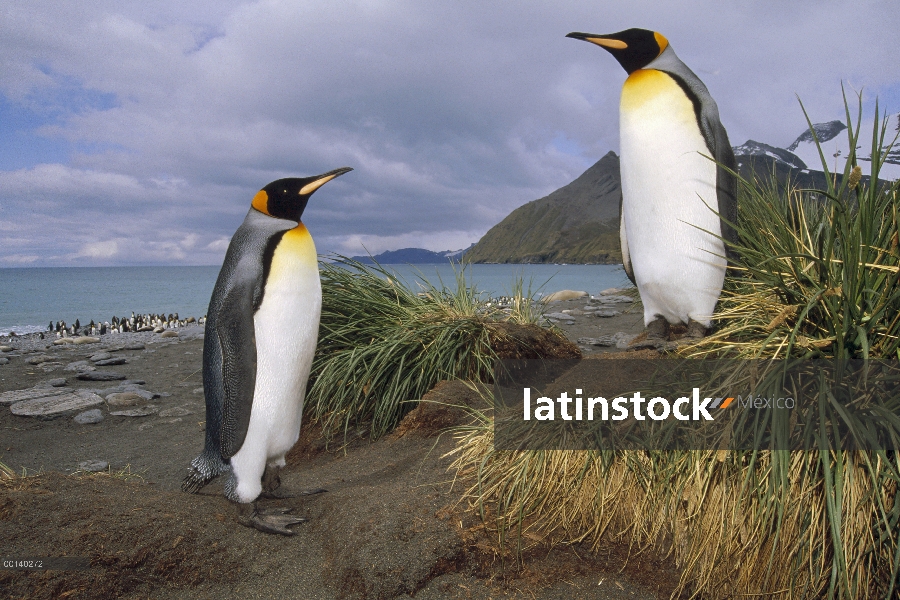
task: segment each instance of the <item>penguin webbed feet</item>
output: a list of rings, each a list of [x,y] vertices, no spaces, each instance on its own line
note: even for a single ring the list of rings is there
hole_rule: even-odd
[[[192,467],[182,481],[181,486],[182,491],[192,494],[196,494],[212,480],[216,476],[206,477],[197,470]]]
[[[262,509],[258,508],[256,502],[238,504],[238,522],[244,526],[253,528],[264,533],[291,536],[296,533],[287,527],[308,521],[306,518],[288,514],[291,508],[277,507]]]
[[[649,323],[646,328],[646,336],[629,345],[629,349],[636,350],[650,348],[660,350],[667,344],[670,331],[670,324],[663,316],[657,316],[654,320]]]
[[[327,490],[320,488],[316,488],[301,490],[296,492],[292,492],[281,487],[281,482],[279,474],[280,467],[272,465],[267,465],[262,480],[262,491],[259,497],[269,499],[285,499],[303,496],[313,495],[327,492]]]

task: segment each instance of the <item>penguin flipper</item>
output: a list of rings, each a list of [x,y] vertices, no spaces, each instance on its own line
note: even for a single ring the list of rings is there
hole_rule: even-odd
[[[627,239],[624,219],[623,200],[621,195],[620,197],[619,207],[620,211],[620,228],[619,230],[620,244],[624,269],[627,276],[632,283],[632,284],[636,285],[636,283],[630,258],[630,254]]]
[[[218,315],[215,333],[221,353],[221,378],[222,418],[219,438],[221,455],[225,459],[232,457],[242,446],[248,430],[253,402],[256,378],[257,356],[254,321],[254,302],[256,283],[254,279],[245,285],[234,286],[223,300],[222,309]]]

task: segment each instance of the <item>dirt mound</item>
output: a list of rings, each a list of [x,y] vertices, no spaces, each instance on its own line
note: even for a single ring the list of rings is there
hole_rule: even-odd
[[[491,324],[491,331],[490,342],[491,346],[501,359],[562,359],[581,358],[582,354],[577,345],[571,342],[563,335],[553,330],[542,328],[536,325],[521,325],[510,323]]]

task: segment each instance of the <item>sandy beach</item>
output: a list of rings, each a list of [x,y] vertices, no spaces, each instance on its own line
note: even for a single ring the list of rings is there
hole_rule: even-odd
[[[193,496],[178,490],[188,463],[202,448],[204,420],[201,368],[203,328],[194,326],[179,329],[177,338],[148,333],[106,335],[97,343],[57,345],[34,336],[0,340],[7,363],[0,366],[0,461],[24,477],[0,482],[0,554],[4,559],[36,557],[86,557],[91,561],[88,570],[0,570],[0,586],[10,598],[150,597],[155,598],[665,598],[678,582],[674,562],[647,554],[629,556],[628,547],[603,546],[595,553],[582,546],[548,548],[538,543],[524,553],[521,566],[487,534],[478,516],[460,499],[464,488],[448,469],[453,440],[444,428],[465,422],[465,414],[425,403],[408,415],[397,431],[374,443],[350,431],[349,442],[323,440],[317,427],[305,425],[281,478],[288,489],[326,488],[328,493],[269,502],[310,520],[295,527],[295,537],[268,536],[236,524],[234,508],[222,495],[219,481]],[[639,313],[625,311],[611,318],[579,313],[556,323],[572,342],[622,332],[633,336],[643,328]],[[425,398],[454,405],[480,402],[462,382],[441,382]],[[59,401],[29,404],[37,416],[14,415],[11,400],[29,392],[39,397],[47,389]],[[581,313],[583,299],[551,304],[551,311]],[[579,344],[586,355],[622,349]],[[109,381],[84,380],[91,373],[111,373]]]

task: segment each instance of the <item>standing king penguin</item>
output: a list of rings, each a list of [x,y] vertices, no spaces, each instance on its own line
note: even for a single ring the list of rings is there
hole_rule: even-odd
[[[637,287],[643,304],[648,346],[665,342],[670,324],[688,324],[687,337],[698,338],[708,334],[714,309],[721,292],[730,252],[723,240],[736,243],[737,191],[735,158],[715,102],[700,79],[678,58],[663,35],[648,30],[630,29],[612,34],[571,33],[566,36],[590,42],[605,48],[628,73],[620,99],[620,165],[623,197],[620,227],[620,238],[625,270]]]
[[[316,347],[322,298],[315,245],[301,218],[310,196],[323,184],[353,169],[344,167],[313,177],[280,179],[267,185],[254,196],[249,212],[231,240],[209,304],[203,354],[203,377],[206,406],[206,433],[203,453],[193,460],[181,489],[194,494],[221,473],[230,472],[225,485],[225,497],[239,504],[239,522],[268,533],[293,534],[287,526],[304,521],[279,509],[267,513],[256,510],[257,497],[286,497],[276,492],[280,484],[278,470],[285,465],[285,455],[298,440],[306,385]]]

